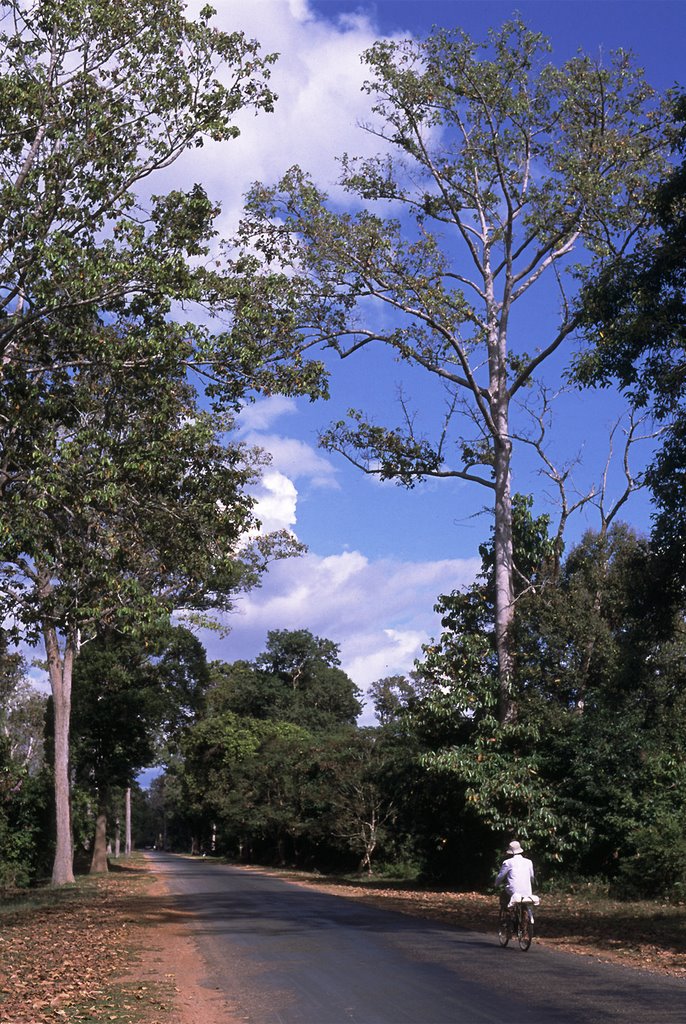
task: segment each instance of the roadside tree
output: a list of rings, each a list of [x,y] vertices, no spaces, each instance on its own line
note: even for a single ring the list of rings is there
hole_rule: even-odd
[[[685,807],[681,794],[681,749],[686,721],[682,680],[685,634],[682,605],[659,582],[664,572],[660,553],[621,522],[604,531],[588,532],[557,567],[554,546],[547,538],[545,519],[533,520],[518,501],[515,525],[524,517],[530,557],[539,564],[518,596],[513,638],[518,654],[514,685],[519,711],[516,721],[499,723],[496,716],[497,680],[493,638],[492,549],[484,545],[484,576],[467,590],[440,598],[443,633],[426,647],[420,669],[428,684],[426,695],[409,704],[403,718],[428,777],[424,796],[434,801],[428,821],[428,839],[440,828],[451,848],[468,836],[490,869],[495,851],[516,832],[536,848],[545,875],[562,869],[574,874],[605,877],[642,896],[664,895],[684,880],[680,864]],[[641,842],[657,853],[651,870],[641,874]],[[432,796],[437,779],[443,791],[439,800]],[[418,839],[427,826],[418,813]],[[657,856],[658,835],[663,836],[663,848]]]
[[[580,54],[560,67],[544,62],[549,46],[541,35],[514,19],[480,45],[460,31],[439,30],[423,41],[378,42],[363,55],[372,72],[367,87],[375,120],[365,128],[380,141],[381,155],[369,161],[343,157],[341,183],[360,212],[344,212],[295,167],[275,186],[256,185],[249,194],[243,230],[245,272],[284,269],[284,293],[292,302],[304,349],[323,346],[346,358],[372,345],[385,346],[398,361],[427,374],[426,385],[435,389],[416,414],[410,395],[403,395],[401,425],[384,427],[357,410],[325,432],[321,442],[367,472],[409,486],[429,476],[477,482],[490,493],[495,519],[495,631],[499,686],[497,714],[501,722],[514,718],[512,626],[516,569],[513,552],[511,478],[514,404],[546,363],[562,350],[582,320],[572,298],[589,267],[600,267],[626,249],[644,215],[647,191],[661,167],[670,120],[626,52],[617,52],[605,63]],[[531,315],[534,295],[553,291],[548,310]],[[443,395],[446,415],[435,420]]]
[[[397,804],[390,782],[390,767],[395,758],[394,744],[387,744],[384,729],[363,728],[342,732],[338,738],[333,736],[330,748],[324,756],[328,763],[330,775],[331,828],[334,836],[344,841],[358,858],[357,870],[372,875],[374,858],[384,850],[388,851],[397,812]]]
[[[108,823],[112,810],[112,794],[132,787],[138,772],[152,765],[162,756],[163,748],[198,703],[206,680],[206,665],[203,646],[189,631],[180,627],[167,627],[151,635],[126,636],[115,632],[99,636],[85,645],[75,664],[73,683],[74,704],[71,734],[71,761],[76,783],[86,788],[97,805],[95,835],[92,851],[91,873],[108,871],[107,850]]]
[[[672,110],[679,128],[675,149],[683,158],[660,182],[652,195],[650,223],[633,250],[612,261],[589,281],[583,293],[586,337],[591,344],[577,363],[577,375],[584,384],[606,386],[616,379],[637,408],[649,407],[668,428],[647,476],[658,510],[655,522],[655,539],[671,559],[681,587],[686,577],[684,468],[686,464],[686,232],[686,110],[686,96],[679,95]]]
[[[44,771],[44,742],[46,698],[32,687],[26,676],[26,667],[21,657],[10,651],[5,632],[0,630],[0,887],[24,885],[34,880],[44,866],[43,831],[46,826],[46,803],[49,797],[49,788]]]
[[[199,190],[154,198],[151,211],[142,211],[137,193],[149,177],[207,139],[232,138],[239,133],[232,120],[241,108],[271,109],[274,98],[267,83],[273,56],[259,57],[257,44],[240,35],[215,32],[209,22],[212,11],[207,6],[196,23],[184,19],[184,4],[176,0],[161,5],[157,0],[138,0],[119,7],[100,0],[75,0],[59,5],[41,0],[6,0],[0,34],[0,107],[2,111],[2,184],[0,188],[2,347],[3,367],[22,365],[45,371],[83,358],[81,329],[90,337],[93,314],[117,313],[135,297],[139,312],[154,310],[176,293],[180,298],[194,275],[185,262],[189,218],[206,228],[212,209]],[[60,329],[68,317],[71,334]]]
[[[245,488],[256,468],[251,454],[225,440],[229,421],[200,411],[171,350],[167,366],[161,357],[148,367],[129,373],[122,340],[122,361],[115,367],[111,359],[73,372],[68,409],[35,425],[27,477],[6,493],[2,511],[2,589],[5,612],[14,614],[17,628],[30,641],[44,640],[55,713],[55,777],[58,835],[54,880],[56,884],[71,880],[68,748],[73,664],[83,641],[108,628],[132,632],[167,618],[175,608],[200,612],[231,607],[232,594],[255,583],[268,558],[295,551],[288,537],[247,539],[256,524]],[[126,343],[136,346],[135,336]]]
[[[338,833],[335,805],[339,774],[361,776],[352,766],[358,751],[358,730],[354,723],[361,710],[358,688],[339,666],[338,645],[304,630],[271,630],[264,651],[252,662],[212,663],[204,707],[179,743],[180,757],[171,761],[168,774],[181,797],[181,817],[184,810],[197,848],[201,842],[207,847],[212,823],[216,826],[219,844],[243,857],[276,861],[319,862],[337,856],[341,848],[349,858],[349,844]]]
[[[53,879],[57,885],[72,879],[69,817],[68,748],[72,668],[82,640],[105,628],[127,629],[179,607],[228,607],[228,593],[255,581],[270,543],[245,545],[242,537],[255,526],[242,488],[253,476],[255,461],[225,439],[231,419],[220,417],[260,389],[322,394],[321,367],[290,359],[283,330],[276,343],[262,321],[259,339],[249,328],[249,300],[217,246],[210,259],[219,209],[199,186],[145,199],[152,177],[190,149],[237,136],[235,117],[241,109],[270,110],[274,99],[267,80],[273,59],[240,34],[214,31],[208,6],[194,23],[185,19],[183,3],[135,0],[121,7],[96,0],[71,0],[66,4],[8,1],[0,30],[0,100],[3,175],[0,187],[0,344],[3,366],[0,387],[0,538],[3,611],[15,616],[14,636],[45,644],[55,711],[55,782],[58,832]],[[191,384],[192,375],[217,413],[200,412]],[[243,304],[243,330],[226,330],[234,304]],[[190,306],[203,314],[181,322]]]
[[[210,668],[212,677],[207,697],[210,709],[220,712],[228,710],[242,717],[288,721],[316,731],[353,724],[363,708],[360,701],[361,692],[340,667],[339,647],[332,641],[314,636],[308,629],[296,630],[273,630],[268,632],[265,650],[252,662],[240,661],[232,663],[212,662]]]

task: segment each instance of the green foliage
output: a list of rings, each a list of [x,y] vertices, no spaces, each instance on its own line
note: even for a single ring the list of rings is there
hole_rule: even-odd
[[[368,693],[372,700],[376,717],[382,726],[388,726],[397,721],[413,698],[417,696],[421,682],[413,672],[410,679],[400,675],[382,678],[373,682],[368,689]]]
[[[20,771],[8,760],[4,749],[0,749],[0,876],[0,888],[24,887],[41,879],[48,873],[51,850],[49,839],[49,811],[50,799],[49,780],[44,772],[32,777]]]
[[[235,852],[238,846],[252,848],[258,856],[268,850],[278,859],[285,857],[284,846],[287,839],[293,840],[304,827],[308,804],[307,781],[312,769],[313,739],[308,731],[290,723],[241,718],[229,711],[218,717],[205,719],[192,729],[182,743],[183,765],[181,783],[192,812],[204,820],[201,826],[205,849],[209,841],[209,820],[220,823],[222,844]]]
[[[620,899],[671,899],[682,903],[686,890],[686,871],[683,866],[686,855],[686,820],[682,811],[681,815],[676,815],[637,827],[629,836],[629,844],[636,850],[621,861],[617,875],[614,880],[613,890]]]
[[[606,386],[615,378],[637,408],[649,406],[664,426],[663,444],[646,476],[657,506],[655,540],[679,571],[680,586],[686,575],[686,545],[684,541],[684,466],[686,462],[686,303],[683,296],[686,285],[686,154],[686,97],[682,94],[673,98],[672,115],[675,121],[675,149],[682,161],[665,173],[652,194],[646,222],[634,247],[594,275],[587,283],[582,295],[584,326],[590,348],[576,361],[576,378],[586,385]]]
[[[273,630],[268,633],[266,650],[252,663],[238,662],[231,665],[212,664],[216,682],[208,695],[209,703],[215,707],[229,710],[241,716],[289,721],[315,731],[353,724],[361,709],[359,690],[339,667],[338,647],[333,642],[313,636],[308,630]]]
[[[252,525],[252,502],[243,491],[254,473],[250,454],[219,439],[229,424],[195,408],[195,397],[183,381],[183,370],[159,359],[147,370],[132,375],[124,359],[116,368],[108,359],[69,375],[68,391],[43,404],[43,420],[25,433],[26,445],[11,445],[8,454],[24,466],[20,484],[6,486],[2,517],[4,596],[28,630],[41,628],[46,620],[71,629],[87,629],[113,622],[130,629],[137,617],[156,613],[150,597],[167,607],[222,607],[231,592],[253,583],[268,551],[254,544],[237,553],[237,541]],[[136,348],[135,336],[124,344]]]
[[[686,315],[683,293],[686,280],[686,258],[684,196],[686,189],[686,161],[678,165],[666,170],[664,177],[653,190],[647,210],[649,214],[638,242],[630,253],[623,254],[588,281],[582,295],[585,332],[593,347],[582,355],[575,366],[581,383],[605,385],[616,377],[640,407],[653,399],[659,416],[675,410],[683,399],[683,344]],[[674,141],[677,152],[686,153],[686,96],[674,97],[671,114],[676,123]]]
[[[684,817],[683,787],[677,776],[686,725],[686,709],[682,681],[686,636],[679,604],[674,604],[668,591],[656,595],[655,582],[663,568],[659,554],[620,523],[605,534],[589,534],[566,557],[559,571],[546,538],[545,519],[533,520],[527,502],[520,502],[515,544],[529,577],[522,576],[514,628],[516,720],[503,724],[496,719],[497,683],[493,652],[490,550],[484,545],[484,577],[467,591],[442,598],[438,606],[444,631],[438,641],[426,647],[421,672],[432,685],[406,709],[406,726],[420,743],[420,761],[431,777],[428,785],[453,794],[451,830],[469,829],[475,817],[487,830],[480,840],[488,850],[514,834],[525,837],[544,875],[566,870],[612,878],[636,895],[655,896],[679,884],[679,844],[670,840],[651,868],[637,851],[640,837],[658,836],[662,822],[666,836],[677,836]],[[434,795],[435,815],[446,812],[441,806]]]
[[[347,729],[331,737],[327,744],[326,761],[319,768],[328,776],[326,794],[329,805],[330,827],[334,838],[342,840],[358,859],[358,871],[366,870],[370,875],[377,858],[389,854],[392,849],[394,827],[397,815],[397,802],[391,783],[395,750],[385,731],[373,728]]]
[[[104,634],[85,645],[75,667],[73,683],[72,762],[77,781],[93,789],[105,792],[116,787],[131,786],[138,771],[153,764],[161,754],[161,743],[172,738],[200,705],[207,680],[205,653],[199,642],[188,630],[178,627],[167,627],[154,634],[136,638],[114,633]]]
[[[274,56],[260,57],[257,44],[236,33],[220,33],[209,24],[209,7],[194,22],[185,20],[180,0],[165,4],[163,17],[157,0],[136,0],[120,10],[101,0],[72,0],[67,4],[8,0],[0,38],[0,108],[3,112],[0,220],[2,227],[2,348],[5,359],[25,361],[27,339],[34,359],[49,364],[49,357],[80,359],[81,330],[97,313],[119,317],[125,309],[143,318],[165,312],[171,299],[201,291],[203,275],[190,269],[187,257],[206,254],[216,210],[197,185],[190,192],[154,199],[148,216],[139,208],[140,183],[188,149],[239,135],[233,118],[244,107],[271,110],[274,98],[267,81]],[[66,319],[72,327],[71,342],[59,335]],[[49,351],[55,341],[60,352]]]
[[[357,688],[339,667],[338,646],[305,630],[269,632],[266,649],[254,662],[211,663],[206,702],[180,741],[179,758],[170,763],[167,779],[177,792],[174,830],[209,848],[213,822],[220,848],[236,855],[280,862],[288,858],[301,863],[310,858],[325,859],[349,854],[349,838],[336,838],[338,817],[332,790],[355,775],[355,760],[351,753],[358,735],[353,723],[360,710]]]
[[[25,666],[19,656],[9,653],[5,633],[0,631],[0,888],[24,886],[36,880],[45,871],[48,816],[48,780],[43,761],[43,737],[46,699],[31,688],[24,675]]]

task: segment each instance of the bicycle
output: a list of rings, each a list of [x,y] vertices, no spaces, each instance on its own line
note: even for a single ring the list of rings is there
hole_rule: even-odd
[[[523,896],[515,899],[511,906],[501,906],[499,914],[499,928],[498,933],[500,945],[506,947],[511,939],[516,937],[521,951],[527,951],[531,944],[534,932],[534,916],[533,907],[539,902],[536,897]]]

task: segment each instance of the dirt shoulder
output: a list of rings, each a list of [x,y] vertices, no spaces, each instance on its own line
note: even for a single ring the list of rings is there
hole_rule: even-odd
[[[142,925],[137,935],[138,952],[136,960],[126,979],[129,984],[154,988],[164,979],[168,1002],[166,1015],[158,1017],[152,1004],[143,1019],[143,1024],[240,1024],[218,991],[212,988],[206,980],[205,968],[188,928],[188,915],[172,907],[168,888],[159,878],[153,875],[148,897],[156,909]]]

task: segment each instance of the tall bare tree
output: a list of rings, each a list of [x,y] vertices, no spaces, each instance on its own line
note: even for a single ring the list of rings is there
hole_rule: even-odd
[[[547,62],[548,42],[516,19],[479,44],[460,31],[437,31],[423,41],[379,42],[365,53],[374,121],[364,127],[378,139],[382,152],[375,159],[342,158],[342,180],[355,212],[344,211],[296,167],[275,186],[256,185],[249,196],[243,232],[246,272],[282,266],[285,281],[278,301],[295,309],[303,346],[325,346],[346,358],[375,344],[387,347],[397,359],[423,372],[445,391],[446,415],[434,436],[423,435],[409,399],[403,398],[400,425],[382,427],[357,410],[323,434],[322,442],[367,472],[411,486],[424,477],[448,477],[475,482],[490,491],[495,518],[496,631],[499,666],[501,721],[515,714],[510,692],[513,653],[508,638],[514,609],[511,480],[513,400],[571,338],[580,319],[573,298],[586,267],[599,265],[626,249],[642,219],[646,189],[661,164],[669,120],[629,56],[620,50],[606,62],[580,54],[559,67]],[[554,294],[544,316],[532,296]],[[441,398],[433,392],[428,400],[432,414]]]

